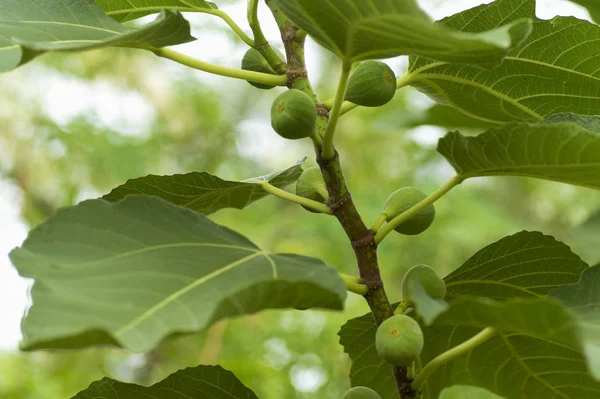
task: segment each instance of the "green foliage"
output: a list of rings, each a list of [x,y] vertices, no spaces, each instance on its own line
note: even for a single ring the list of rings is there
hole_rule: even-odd
[[[150,397],[158,399],[172,399],[174,395],[182,397],[196,397],[200,391],[204,399],[217,399],[227,397],[245,399],[258,399],[254,392],[245,386],[230,372],[218,366],[200,366],[179,371],[170,376],[163,381],[149,387],[143,387],[138,385],[119,382],[109,378],[94,382],[85,390],[76,395],[71,399],[84,399],[92,397],[99,399],[119,399],[123,398],[134,399],[141,399]]]
[[[373,390],[367,387],[353,387],[345,393],[342,399],[381,399],[381,397]]]
[[[322,173],[319,167],[315,166],[316,167],[311,167],[303,171],[296,183],[295,191],[297,195],[322,203],[326,202],[326,199],[323,194],[327,194],[327,188],[323,178]],[[311,212],[318,212],[309,208],[303,207]]]
[[[418,189],[411,187],[405,187],[395,191],[389,196],[384,205],[384,213],[388,222],[405,212],[426,198],[428,196]],[[408,235],[417,235],[423,232],[429,228],[435,219],[435,207],[430,205],[396,227],[395,229],[398,233]]]
[[[409,316],[398,314],[387,318],[377,329],[375,340],[375,345],[377,352],[382,359],[391,364],[397,366],[408,366],[418,360],[423,349],[424,340],[421,328],[417,322]]]
[[[112,17],[118,21],[123,22],[136,19],[146,15],[159,12],[164,9],[175,9],[181,12],[200,12],[218,9],[217,4],[203,0],[153,0],[149,2],[146,0],[95,0],[96,4],[108,15]]]
[[[403,278],[401,286],[403,307],[413,306],[418,314],[426,324],[430,324],[436,317],[447,309],[447,304],[444,300],[446,293],[446,287],[444,281],[439,277],[434,269],[426,265],[417,265],[408,270]]]
[[[597,22],[600,20],[600,4],[597,2],[593,0],[569,0],[571,1],[585,7],[589,12],[592,18]]]
[[[241,68],[246,70],[264,73],[271,74],[275,75],[276,73],[259,51],[253,48],[251,48],[245,53],[241,63]],[[262,84],[249,81],[252,86],[262,89],[271,89],[276,86]],[[285,56],[276,50],[276,54],[278,55],[281,60],[285,60]]]
[[[67,3],[55,0],[47,1],[42,3],[31,0],[1,0],[0,5],[1,9],[10,9],[10,13],[3,13],[0,17],[0,49],[3,53],[0,63],[0,72],[9,71],[45,52],[52,51],[63,51],[84,50],[108,46],[117,46],[143,48],[162,47],[184,43],[194,40],[190,33],[189,23],[177,12],[165,11],[153,22],[141,28],[128,28],[110,18],[91,0],[78,0]],[[34,29],[29,28],[33,22],[40,27]]]
[[[315,135],[316,115],[316,107],[314,101],[305,93],[296,89],[291,89],[279,95],[273,103],[271,109],[271,124],[273,128],[278,134],[284,138],[294,140],[309,137]]]
[[[345,100],[361,106],[374,107],[378,107],[387,104],[394,97],[396,90],[396,76],[391,68],[386,64],[382,62],[373,60],[369,60],[361,63],[351,74],[349,80]]]

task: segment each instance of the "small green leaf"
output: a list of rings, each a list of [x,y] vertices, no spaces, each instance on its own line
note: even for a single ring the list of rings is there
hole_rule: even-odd
[[[428,295],[426,291],[418,281],[415,280],[410,282],[410,294],[407,298],[403,298],[403,300],[409,300],[414,306],[416,312],[422,320],[425,325],[431,324],[436,317],[442,313],[448,308],[448,304],[443,300],[435,299]]]
[[[189,12],[211,10],[217,9],[216,4],[203,0],[139,0],[95,0],[99,7],[108,15],[121,22],[133,20],[149,14],[157,13],[165,9],[174,9],[183,12]]]
[[[561,286],[551,291],[550,296],[556,298],[562,302],[578,316],[580,325],[582,327],[586,351],[590,354],[587,356],[588,366],[596,379],[600,380],[600,265],[588,269],[582,274],[580,280],[577,284]]]
[[[600,22],[600,3],[596,0],[569,0],[584,7],[588,10],[591,16],[596,22]]]
[[[458,132],[451,132],[439,141],[438,150],[452,165],[460,176],[464,178],[487,176],[524,176],[556,181],[592,188],[600,189],[600,129],[593,131],[585,127],[597,129],[600,125],[600,117],[574,115],[556,115],[544,122],[533,125],[522,123],[511,123],[500,128],[492,129],[475,137],[466,137]]]
[[[314,307],[339,310],[343,308],[346,293],[344,284],[336,270],[317,259],[288,254],[274,254],[262,251],[247,239],[193,211],[173,205],[157,197],[143,196],[128,196],[124,200],[113,203],[98,199],[83,202],[76,206],[62,210],[32,231],[21,247],[13,250],[10,256],[20,275],[35,279],[31,293],[33,304],[22,324],[25,349],[56,348],[77,348],[95,345],[117,345],[136,352],[149,351],[168,335],[200,331],[220,319],[253,313],[264,309],[283,308],[305,309]]]
[[[506,237],[478,251],[460,267],[444,278],[447,289],[446,300],[451,304],[460,298],[469,298],[485,297],[497,300],[509,300],[516,297],[535,299],[542,299],[554,288],[577,282],[582,272],[587,269],[587,265],[565,245],[548,236],[535,232],[522,232]],[[376,327],[371,314],[350,320],[344,325],[339,333],[341,343],[352,360],[351,381],[353,385],[364,385],[377,390],[384,399],[395,399],[397,394],[395,383],[390,367],[379,358],[374,346]],[[429,327],[423,327],[426,339],[422,362],[428,361],[438,354],[472,337],[480,329],[471,327],[443,326],[436,325]],[[553,343],[546,346],[541,345],[543,351],[558,350]],[[523,340],[523,345],[533,344],[537,341]],[[459,383],[459,381],[452,381],[440,388]],[[583,362],[583,357],[578,353],[578,360]],[[581,364],[585,373],[585,363]]]
[[[182,175],[162,176],[150,175],[140,178],[129,180],[106,195],[102,198],[112,202],[120,200],[130,195],[140,194],[159,197],[176,205],[192,209],[203,214],[209,214],[224,208],[231,208],[242,209],[269,194],[259,185],[248,182],[253,181],[267,181],[275,187],[282,188],[296,181],[302,172],[301,164],[305,161],[301,160],[295,165],[287,169],[241,182],[224,180],[218,177],[205,172],[194,172]]]
[[[322,45],[346,61],[356,61],[377,58],[387,58],[402,55],[416,55],[447,62],[474,65],[478,67],[492,67],[499,64],[509,49],[518,45],[531,31],[530,21],[526,18],[491,31],[478,34],[459,32],[432,23],[427,15],[419,7],[415,0],[400,0],[396,1],[380,0],[328,0],[272,0],[291,20],[311,35]]]
[[[190,34],[190,24],[176,11],[163,11],[155,21],[139,28],[127,28],[106,15],[92,0],[73,0],[68,2],[57,0],[38,1],[34,0],[0,0],[0,63],[0,72],[9,71],[45,52],[54,51],[80,51],[109,46],[115,46],[141,48],[162,47],[184,43],[195,40]]]
[[[93,382],[87,389],[75,395],[72,399],[158,399],[200,398],[205,399],[258,399],[255,393],[240,382],[233,373],[218,366],[198,366],[193,368],[187,368],[172,374],[164,380],[149,387],[133,384],[120,382],[106,377],[101,380]]]
[[[600,26],[570,17],[556,17],[551,20],[542,20],[535,18],[535,0],[497,0],[492,3],[479,6],[462,12],[440,21],[442,25],[461,31],[474,33],[486,31],[526,18],[534,19],[532,34],[517,47],[510,49],[500,66],[491,70],[483,70],[468,66],[451,65],[443,62],[433,62],[424,58],[414,58],[410,59],[409,74],[402,79],[440,103],[450,105],[468,115],[493,123],[504,123],[512,121],[538,121],[553,114],[570,112],[595,116],[600,108],[600,58],[597,43],[600,39]]]

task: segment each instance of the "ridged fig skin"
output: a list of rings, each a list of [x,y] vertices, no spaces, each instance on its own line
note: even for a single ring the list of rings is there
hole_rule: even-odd
[[[348,84],[345,100],[361,106],[370,107],[378,107],[386,104],[393,99],[396,91],[396,76],[392,69],[386,64],[380,61],[374,60],[369,60],[362,63],[351,73]]]
[[[418,323],[409,316],[399,314],[386,319],[378,328],[376,334],[376,349],[380,357],[389,363],[395,366],[407,366],[420,357],[424,344],[424,339],[422,331]]]
[[[382,399],[380,395],[375,391],[367,387],[362,386],[358,386],[352,388],[345,393],[342,399]]]
[[[251,71],[269,74],[276,75],[276,73],[270,66],[266,60],[258,50],[252,48],[247,51],[242,59],[241,66],[243,70]],[[269,85],[248,81],[247,82],[251,85],[260,89],[270,90],[276,86]],[[285,56],[279,51],[275,49],[275,53],[278,55],[281,60],[285,60]]]
[[[326,200],[317,190],[320,186],[326,190],[326,185],[319,167],[318,166],[314,166],[303,171],[296,183],[295,193],[300,196],[306,198],[322,203],[326,203]],[[307,210],[314,213],[319,213],[318,211],[302,206]]]
[[[397,216],[403,213],[418,203],[427,198],[427,195],[417,188],[409,187],[404,187],[393,192],[387,200],[384,206],[384,213],[388,222]],[[399,233],[407,235],[417,235],[423,232],[429,228],[435,219],[435,206],[429,205],[418,213],[396,227],[395,230]]]
[[[311,97],[302,91],[295,89],[290,89],[279,95],[274,102],[271,108],[271,124],[273,128],[281,137],[292,140],[305,138],[313,135],[315,131],[316,121],[316,107],[315,103]]]
[[[411,286],[414,281],[418,282],[429,296],[434,299],[443,300],[446,294],[446,285],[442,278],[438,275],[434,269],[429,266],[420,264],[422,265],[417,265],[408,270],[404,276],[402,282],[402,296],[403,300],[411,299]]]

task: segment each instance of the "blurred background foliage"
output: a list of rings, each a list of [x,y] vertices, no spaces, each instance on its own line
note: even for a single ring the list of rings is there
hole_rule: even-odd
[[[268,120],[269,104],[282,89],[261,92],[242,81],[206,77],[138,51],[103,50],[77,54],[45,56],[15,72],[0,77],[0,180],[18,187],[22,218],[32,227],[49,217],[59,208],[102,195],[128,179],[150,174],[166,174],[207,171],[228,179],[242,179],[285,168],[307,155],[314,164],[310,143],[285,141],[271,132]],[[168,340],[151,353],[142,355],[111,349],[36,353],[0,352],[0,399],[67,399],[93,381],[107,375],[124,381],[151,384],[179,369],[200,364],[222,364],[265,399],[298,398],[339,398],[348,387],[349,361],[338,342],[337,331],[344,322],[369,310],[361,298],[350,294],[345,313],[272,311],[219,323],[203,333]],[[418,263],[431,265],[444,275],[461,265],[472,253],[504,236],[525,229],[553,234],[570,245],[590,263],[600,261],[597,243],[600,235],[599,193],[556,183],[514,178],[468,180],[436,204],[438,217],[429,231],[416,237],[392,235],[381,245],[380,260],[390,299],[398,301],[400,281],[405,270]],[[452,170],[435,150],[437,139],[449,129],[459,128],[465,133],[479,133],[487,126],[441,106],[435,106],[411,89],[400,90],[392,103],[380,109],[358,109],[344,116],[336,138],[349,184],[358,207],[368,224],[378,216],[389,193],[403,186],[416,186],[429,193],[452,176]],[[244,211],[226,210],[214,215],[213,219],[240,232],[268,250],[299,253],[324,259],[344,273],[356,274],[352,252],[340,227],[332,217],[310,213],[295,205],[268,197]],[[334,58],[311,45],[310,60],[321,64],[315,84],[324,98],[333,93],[338,71]],[[202,29],[218,33],[234,48],[228,62],[236,64],[245,50],[215,22],[205,17],[192,19],[202,23]],[[99,114],[96,107],[82,107],[79,113],[66,112],[72,105],[56,100],[55,94],[65,101],[64,89],[109,107]],[[398,75],[406,66],[406,61],[391,60]],[[110,109],[110,97],[119,96],[120,109]]]

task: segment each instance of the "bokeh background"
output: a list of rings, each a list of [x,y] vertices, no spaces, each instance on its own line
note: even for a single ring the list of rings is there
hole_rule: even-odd
[[[150,174],[170,174],[204,170],[235,181],[288,167],[307,155],[314,164],[310,142],[287,142],[272,132],[268,120],[270,103],[282,89],[259,91],[243,81],[230,80],[187,69],[141,51],[112,49],[75,54],[48,54],[10,74],[0,75],[0,399],[67,399],[105,375],[124,381],[151,384],[182,368],[203,364],[220,364],[231,370],[263,399],[302,398],[339,398],[348,387],[350,363],[338,342],[337,331],[346,320],[369,311],[361,298],[350,294],[345,313],[313,311],[270,311],[222,322],[202,333],[169,341],[144,356],[114,349],[23,353],[18,351],[20,319],[28,303],[27,290],[32,282],[19,278],[6,255],[25,238],[27,231],[62,207],[105,194],[128,179]],[[460,266],[472,253],[504,236],[524,229],[544,231],[565,241],[588,262],[599,262],[600,217],[581,228],[576,227],[600,212],[600,193],[556,183],[516,178],[485,178],[466,182],[436,204],[438,216],[432,228],[418,237],[391,235],[380,248],[382,271],[391,298],[398,301],[401,276],[411,266],[421,263],[433,266],[443,275]],[[343,117],[337,139],[349,184],[361,213],[369,224],[377,217],[389,193],[402,186],[414,186],[430,193],[454,174],[435,149],[437,140],[449,129],[459,128],[464,133],[481,133],[486,125],[432,105],[426,97],[409,88],[399,91],[392,103],[380,109],[357,109]],[[334,218],[313,214],[276,198],[265,198],[244,211],[224,210],[213,216],[214,220],[235,229],[268,250],[299,253],[321,258],[345,273],[356,274],[351,248]],[[221,22],[208,15],[189,15],[198,41],[181,46],[178,50],[210,62],[237,68],[246,48]],[[336,59],[308,41],[308,71],[323,100],[334,94],[338,71]],[[586,10],[564,0],[538,0],[538,16],[546,19],[558,14],[589,18]],[[485,2],[473,0],[421,0],[422,6],[436,19]],[[217,4],[245,28],[245,1],[219,0]],[[276,29],[266,9],[259,10],[270,43],[281,48]],[[407,59],[388,60],[399,76],[406,70]]]

